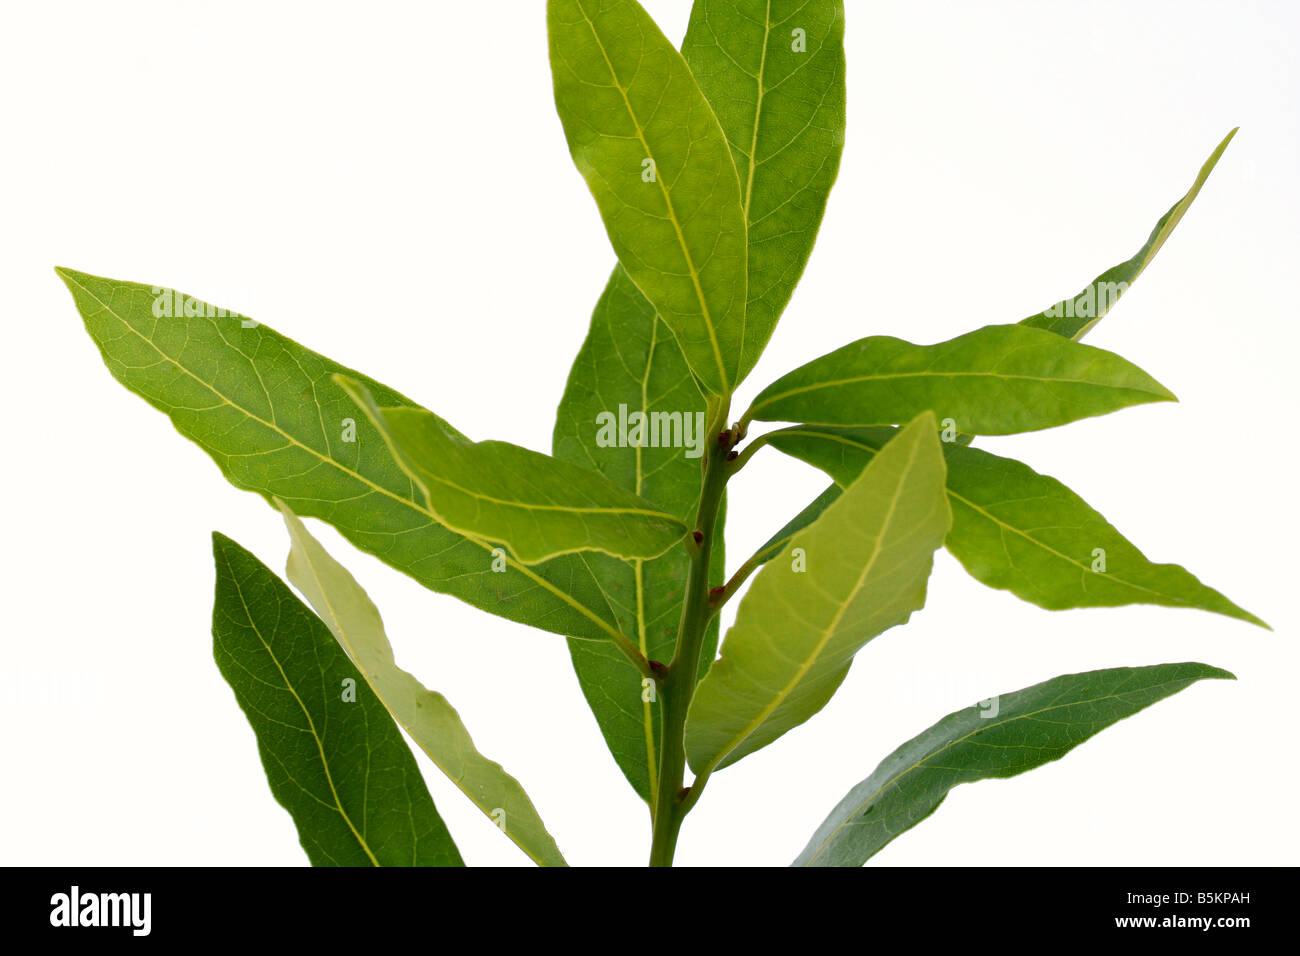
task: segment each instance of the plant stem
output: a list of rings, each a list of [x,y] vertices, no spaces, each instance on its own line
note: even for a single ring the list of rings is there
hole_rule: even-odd
[[[711,616],[709,569],[717,516],[729,474],[727,456],[736,440],[734,432],[719,432],[727,412],[724,405],[711,423],[711,433],[718,439],[709,443],[696,525],[699,534],[698,545],[692,552],[677,643],[674,654],[657,689],[661,707],[662,741],[650,861],[650,866],[671,866],[677,840],[683,818],[694,803],[683,788],[686,765],[684,734],[686,718],[697,681],[702,647]]]

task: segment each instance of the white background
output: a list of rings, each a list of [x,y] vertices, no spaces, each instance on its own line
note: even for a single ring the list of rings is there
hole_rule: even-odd
[[[305,864],[290,817],[270,796],[250,728],[211,659],[211,529],[229,534],[281,571],[288,545],[281,521],[258,497],[228,487],[211,461],[108,375],[53,266],[173,287],[247,314],[422,401],[468,433],[548,450],[555,405],[613,259],[594,204],[571,163],[551,99],[543,3],[5,3],[0,28],[0,266],[5,304],[3,653],[0,657],[0,862],[54,864]],[[979,585],[941,551],[925,611],[871,644],[824,713],[716,778],[682,833],[680,864],[786,864],[842,795],[895,746],[953,709],[1069,671],[1195,659],[1235,671],[1238,682],[1204,682],[1104,732],[1061,761],[1018,778],[959,787],[935,816],[882,851],[878,864],[1289,864],[1297,862],[1295,538],[1297,174],[1298,8],[1289,2],[850,2],[847,18],[849,125],[840,177],[805,279],[734,408],[782,372],[856,337],[883,332],[926,344],[1043,309],[1134,252],[1230,127],[1243,127],[1192,209],[1151,267],[1088,341],[1123,353],[1181,397],[1047,432],[979,442],[1066,481],[1153,559],[1178,562],[1275,626],[1273,633],[1206,613],[1146,607],[1050,613]],[[571,863],[637,865],[648,853],[648,816],[615,767],[580,694],[563,642],[426,591],[313,521],[312,530],[354,571],[383,611],[401,663],[454,702],[481,749],[521,779]],[[729,565],[738,563],[826,483],[808,468],[765,449],[733,487]],[[524,857],[421,756],[435,800],[470,864],[523,864]],[[675,43],[685,32],[688,2],[646,4]]]

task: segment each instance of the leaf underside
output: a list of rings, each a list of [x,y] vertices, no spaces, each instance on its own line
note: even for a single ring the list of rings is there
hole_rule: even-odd
[[[333,380],[338,373],[361,382],[382,405],[419,407],[395,391],[242,316],[175,293],[193,314],[154,315],[158,295],[148,286],[58,269],[113,377],[168,416],[178,431],[204,449],[235,487],[282,499],[297,515],[324,519],[352,543],[427,586],[510,620],[584,640],[603,641],[618,635],[615,613],[581,556],[567,555],[529,568],[508,555],[504,572],[493,572],[493,543],[456,534],[439,524],[417,489],[347,392]]]
[[[932,413],[925,413],[903,430],[821,516],[790,539],[788,557],[767,562],[740,603],[735,622],[722,644],[721,655],[697,688],[686,723],[687,755],[696,775],[723,767],[765,746],[820,711],[843,680],[855,653],[876,635],[907,620],[923,603],[934,554],[949,529],[950,516],[944,489],[944,465]]]
[[[355,399],[375,427],[382,433],[393,455],[421,489],[430,510],[444,526],[468,536],[503,544],[510,553],[529,565],[572,552],[594,550],[625,559],[654,558],[682,542],[688,530],[685,523],[640,497],[606,480],[599,472],[501,441],[471,442],[432,412],[407,407],[380,408],[363,384],[340,377],[340,383]]]
[[[727,140],[684,59],[635,0],[549,0],[548,33],[556,105],[574,161],[594,197],[615,251],[627,274],[673,332],[686,359],[705,391],[727,395],[737,385],[745,327],[747,237],[739,185]]]

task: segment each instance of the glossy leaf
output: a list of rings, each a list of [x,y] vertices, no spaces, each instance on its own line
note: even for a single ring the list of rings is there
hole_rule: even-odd
[[[555,457],[593,469],[620,487],[645,497],[685,521],[693,521],[699,498],[706,411],[705,402],[670,331],[618,266],[593,312],[589,332],[575,360],[557,414],[553,443]],[[587,641],[570,641],[570,651],[580,684],[616,762],[638,794],[649,803],[654,799],[660,744],[658,700],[652,701],[643,677],[610,645]],[[672,549],[658,558],[628,563],[593,552],[582,556],[621,625],[647,659],[667,662],[673,655],[690,557],[684,549]],[[635,443],[637,415],[657,413],[679,417],[682,442]],[[717,645],[717,620],[710,625],[702,656],[702,669],[712,661]],[[713,550],[715,578],[724,574],[720,519]],[[611,416],[619,423],[615,436],[601,435],[601,424]]]
[[[1055,304],[1042,312],[1022,320],[1022,325],[1044,329],[1077,341],[1101,319],[1148,265],[1183,217],[1236,132],[1235,127],[1221,142],[1203,165],[1190,190],[1161,217],[1146,242],[1135,255],[1103,272],[1078,295]]]
[[[335,526],[350,542],[432,588],[509,619],[565,635],[591,640],[619,640],[615,616],[582,560],[567,556],[530,568],[506,554],[503,572],[493,572],[492,544],[456,534],[440,525],[349,395],[331,377],[338,372],[362,382],[382,405],[417,407],[397,392],[346,368],[249,319],[176,292],[59,269],[113,377],[170,417],[177,430],[211,455],[231,484],[266,497],[279,496],[299,515],[319,518]]]
[[[934,812],[954,786],[982,779],[1011,777],[1058,759],[1107,727],[1203,679],[1236,679],[1229,672],[1199,663],[1177,663],[1134,668],[1118,668],[1063,676],[956,711],[891,753],[869,777],[851,790],[827,817],[794,863],[799,866],[860,866],[892,840]]]
[[[280,506],[292,543],[286,571],[289,580],[307,599],[364,679],[371,692],[435,764],[533,861],[546,867],[567,865],[522,786],[498,764],[479,753],[461,719],[445,697],[424,687],[415,677],[398,667],[377,608],[353,576],[316,541],[297,517],[281,501]],[[358,698],[366,691],[358,689]]]
[[[742,380],[758,360],[807,263],[839,165],[844,138],[845,116],[844,10],[841,0],[695,0],[681,52],[718,119],[729,144],[739,177],[748,235],[748,275],[745,331],[739,376]]]
[[[818,519],[791,539],[790,557],[766,563],[743,598],[718,660],[698,687],[686,723],[686,744],[690,765],[697,775],[725,766],[770,743],[820,710],[841,683],[856,652],[876,635],[907,620],[923,604],[934,551],[941,545],[951,522],[944,487],[944,465],[933,416],[926,412],[902,431]]]
[[[232,540],[213,533],[216,580],[213,628],[215,660],[254,730],[272,793],[292,816],[303,846],[313,866],[461,866],[462,860],[435,807],[414,760],[392,719],[374,696],[358,692],[352,701],[348,692],[361,686],[361,676],[322,622],[262,563]]]
[[[382,434],[395,458],[422,491],[429,510],[441,524],[464,535],[501,543],[521,561],[530,564],[578,551],[596,550],[623,559],[652,558],[681,543],[689,530],[684,522],[609,481],[596,471],[500,441],[471,442],[431,411],[407,407],[381,407],[362,383],[340,376],[338,380]]]
[[[1069,341],[1042,330],[1010,325],[986,327],[936,345],[919,346],[888,336],[869,337],[850,344],[802,366],[763,390],[752,405],[746,419],[855,426],[901,424],[930,409],[940,421],[952,419],[963,433],[996,435],[1038,430],[1148,402],[1176,400],[1172,394],[1140,369],[1113,353]]]
[[[548,28],[556,105],[573,158],[596,200],[612,244],[626,272],[672,330],[691,369],[708,392],[729,395],[737,383],[745,331],[746,233],[738,180],[725,136],[685,62],[636,0],[548,0]]]
[[[1086,502],[1056,479],[1038,473],[1021,462],[955,444],[945,444],[947,487],[954,520],[945,545],[973,576],[988,586],[1007,590],[1028,601],[1050,610],[1142,604],[1201,609],[1268,626],[1178,565],[1153,563]],[[770,444],[825,471],[841,485],[847,486],[890,439],[895,429],[803,426],[771,433]]]

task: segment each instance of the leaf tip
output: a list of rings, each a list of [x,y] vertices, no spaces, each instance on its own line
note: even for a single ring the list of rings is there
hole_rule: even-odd
[[[1260,627],[1270,632],[1274,632],[1275,629],[1269,624],[1255,615],[1242,609],[1241,619],[1247,622]]]
[[[1207,672],[1204,676],[1207,679],[1216,679],[1237,680],[1236,675],[1228,670],[1209,665],[1202,664],[1201,666],[1205,668]]]
[[[224,552],[228,550],[235,545],[234,541],[220,532],[213,529],[211,537],[214,556],[219,556]]]
[[[87,278],[87,275],[76,270],[61,266],[55,266],[54,270],[56,274],[69,290],[73,290],[75,286],[79,286],[83,285],[81,280]]]

